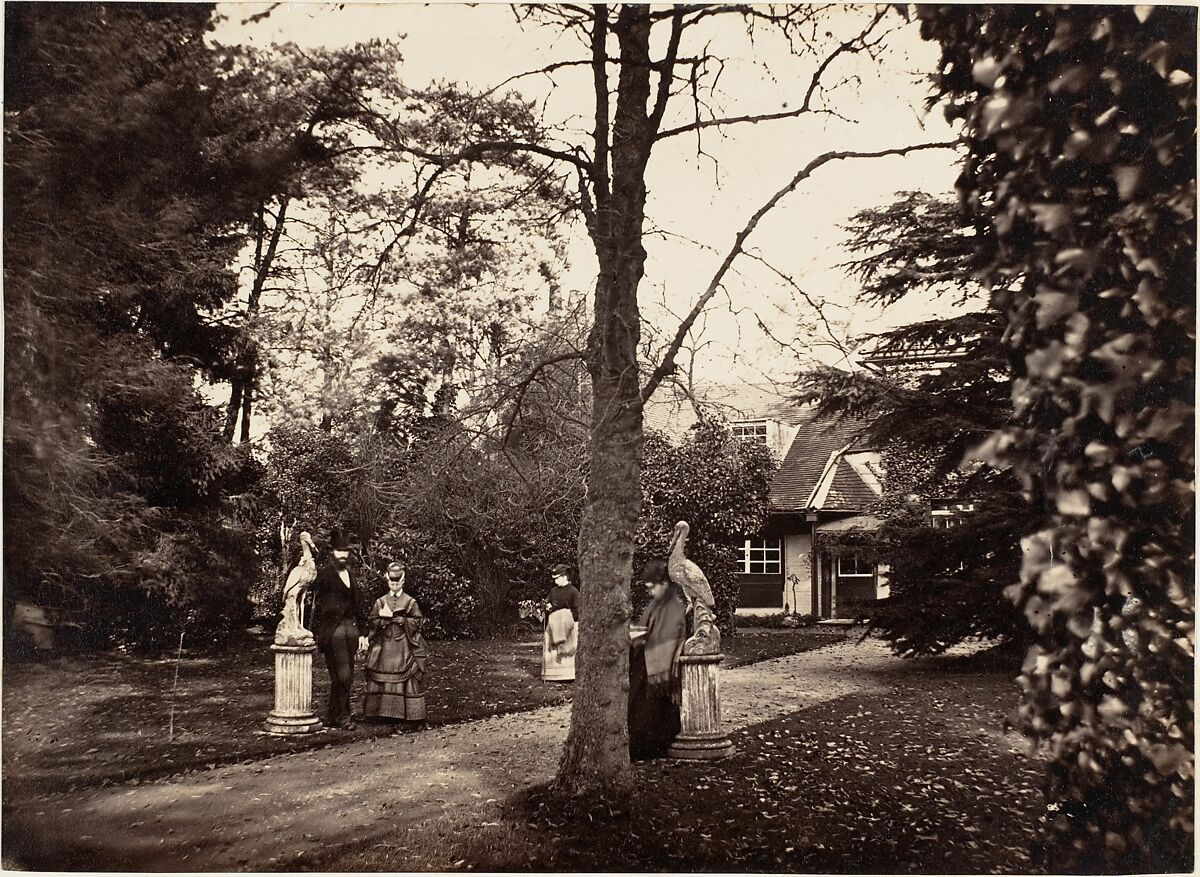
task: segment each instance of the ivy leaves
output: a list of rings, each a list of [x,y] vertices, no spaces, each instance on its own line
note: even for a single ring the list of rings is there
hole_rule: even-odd
[[[1195,604],[1190,588],[1180,587],[1195,567],[1192,540],[1195,257],[1195,12],[1168,8],[1025,8],[922,11],[922,33],[943,45],[940,86],[950,101],[949,115],[965,121],[972,150],[959,185],[964,204],[993,232],[984,238],[985,276],[994,281],[1021,278],[1018,287],[997,287],[993,298],[1007,316],[1006,342],[1014,372],[1013,421],[984,447],[995,464],[1011,466],[1048,519],[1025,541],[1020,583],[1008,590],[1040,637],[1022,675],[1024,728],[1035,738],[1050,740],[1056,757],[1046,789],[1063,806],[1054,823],[1057,867],[1181,868],[1190,857],[1193,788],[1191,682]]]

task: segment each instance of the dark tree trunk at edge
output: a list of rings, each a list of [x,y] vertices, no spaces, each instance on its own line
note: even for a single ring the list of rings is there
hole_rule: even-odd
[[[631,784],[627,721],[628,675],[628,630],[634,540],[641,506],[640,459],[643,438],[641,393],[637,355],[641,327],[637,296],[646,257],[642,244],[645,197],[644,176],[656,125],[645,109],[650,96],[649,7],[623,5],[614,26],[622,50],[617,105],[613,120],[611,194],[602,152],[598,150],[595,217],[589,228],[599,262],[592,331],[588,346],[588,366],[592,377],[593,399],[588,486],[578,544],[582,591],[580,647],[570,726],[556,785],[565,793],[626,792]],[[598,6],[595,14],[601,65],[607,10]],[[597,74],[598,131],[604,129],[599,117],[607,115],[606,90]]]

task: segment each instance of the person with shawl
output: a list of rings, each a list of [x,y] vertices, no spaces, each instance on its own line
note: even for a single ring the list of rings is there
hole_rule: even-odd
[[[389,593],[379,598],[373,606],[368,619],[370,633],[366,661],[366,685],[363,704],[364,718],[405,720],[411,722],[423,722],[426,717],[424,682],[427,653],[425,641],[421,631],[424,619],[418,604],[412,597],[404,592],[405,572],[401,564],[392,562],[387,571]]]
[[[569,569],[565,564],[557,564],[550,571],[554,586],[549,593],[545,605],[546,615],[544,625],[542,667],[542,679],[548,681],[575,681],[575,655],[577,648],[580,593],[570,582]]]
[[[681,729],[679,706],[679,658],[686,636],[685,607],[670,582],[665,561],[655,560],[646,564],[641,577],[651,596],[651,601],[642,614],[637,625],[631,627],[630,678],[628,717],[631,760],[663,757]]]

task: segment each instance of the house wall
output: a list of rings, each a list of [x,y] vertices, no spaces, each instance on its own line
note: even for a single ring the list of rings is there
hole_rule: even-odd
[[[812,575],[811,560],[812,537],[809,533],[784,535],[783,540],[784,572],[785,580],[783,591],[784,604],[793,612],[804,614],[812,614]]]

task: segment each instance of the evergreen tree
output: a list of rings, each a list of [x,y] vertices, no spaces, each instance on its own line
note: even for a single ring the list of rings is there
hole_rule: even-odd
[[[952,316],[913,323],[866,339],[859,352],[872,366],[870,370],[817,369],[800,376],[801,400],[815,403],[823,413],[858,418],[870,424],[869,435],[885,452],[885,491],[877,511],[883,521],[877,532],[831,535],[832,542],[847,541],[889,565],[890,597],[871,607],[871,624],[901,655],[935,654],[971,636],[1001,636],[1016,646],[1025,640],[1027,625],[1002,594],[1016,579],[1019,566],[1019,537],[1034,526],[1036,516],[1007,473],[969,460],[971,450],[1005,422],[1010,410],[1011,376],[1001,343],[1004,321],[974,279],[976,230],[965,225],[958,204],[908,191],[887,207],[862,211],[851,220],[849,245],[857,257],[845,266],[862,284],[861,303],[890,306],[913,294],[933,294],[962,311]],[[966,506],[973,510],[950,518],[958,527],[933,529],[930,499]]]
[[[172,606],[203,604],[208,620],[234,613],[255,563],[242,529],[249,509],[243,499],[257,474],[252,460],[219,443],[219,422],[195,392],[196,376],[217,371],[227,362],[232,333],[215,315],[234,293],[237,279],[229,267],[242,241],[236,230],[244,215],[248,154],[238,130],[224,128],[212,109],[221,89],[216,62],[204,39],[212,9],[190,5],[15,4],[5,9],[5,437],[4,471],[6,596],[85,609],[90,630],[123,625],[148,633],[179,613]]]

